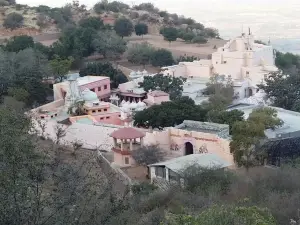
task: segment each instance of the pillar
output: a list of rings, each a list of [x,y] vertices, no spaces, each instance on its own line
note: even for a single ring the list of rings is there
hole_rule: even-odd
[[[117,139],[115,138],[113,138],[114,143],[114,147],[117,147]]]
[[[144,144],[144,139],[142,138],[140,138],[140,143],[142,147]]]
[[[121,149],[123,152],[123,140],[121,138]]]
[[[134,150],[133,149],[133,141],[134,140],[130,139],[130,151]]]

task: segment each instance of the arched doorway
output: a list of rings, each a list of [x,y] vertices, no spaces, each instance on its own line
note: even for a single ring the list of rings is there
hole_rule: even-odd
[[[186,142],[185,145],[185,155],[195,154],[194,153],[193,146],[190,142]]]
[[[253,94],[253,91],[250,87],[249,89],[249,96],[250,98]]]

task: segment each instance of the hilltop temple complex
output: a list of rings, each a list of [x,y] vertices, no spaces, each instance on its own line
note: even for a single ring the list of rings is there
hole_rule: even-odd
[[[63,139],[64,143],[71,145],[76,141],[80,141],[86,149],[100,149],[106,152],[112,153],[112,164],[120,168],[136,166],[136,163],[132,156],[132,151],[144,146],[155,145],[164,150],[167,162],[150,165],[152,177],[168,173],[168,178],[172,170],[163,171],[167,168],[179,169],[175,164],[182,161],[190,162],[193,158],[204,165],[213,164],[219,162],[224,167],[235,165],[230,150],[230,145],[229,125],[192,121],[184,121],[176,127],[167,127],[162,130],[143,129],[134,126],[134,114],[149,107],[170,101],[169,94],[158,89],[147,92],[139,85],[145,76],[154,76],[146,71],[138,72],[130,73],[130,81],[119,85],[117,89],[111,90],[109,77],[99,76],[90,76],[82,77],[71,75],[65,82],[54,84],[53,88],[55,101],[37,108],[31,111],[37,120],[46,122],[46,133],[50,139],[56,140],[56,126],[63,126],[66,130],[66,135]],[[233,82],[235,91],[238,97],[238,104],[227,110],[238,109],[244,112],[246,117],[257,107],[266,104],[263,91],[258,90],[258,85],[263,82],[267,73],[278,70],[274,64],[273,48],[269,45],[255,44],[253,35],[249,33],[233,39],[213,53],[211,59],[191,62],[182,62],[177,65],[162,68],[162,74],[167,75],[188,78],[183,87],[183,95],[188,96],[194,100],[199,105],[208,97],[202,94],[207,82],[215,74],[219,74],[225,83],[229,76]],[[268,138],[292,137],[299,136],[300,124],[294,121],[299,121],[300,114],[276,108],[278,115],[284,122],[284,126],[278,129],[265,132]],[[206,157],[197,156],[193,157],[188,155],[209,155]],[[40,128],[37,121],[37,129]]]

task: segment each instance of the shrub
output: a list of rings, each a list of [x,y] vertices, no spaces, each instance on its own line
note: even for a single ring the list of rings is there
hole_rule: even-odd
[[[14,29],[19,28],[23,26],[23,22],[24,18],[23,16],[17,13],[10,13],[6,18],[4,21],[3,26],[8,29]]]
[[[193,38],[192,41],[194,43],[200,44],[204,44],[208,42],[207,39],[202,36],[197,36]]]
[[[0,0],[0,6],[8,6],[10,4],[8,2],[4,0]]]
[[[147,166],[147,165],[163,161],[164,159],[165,154],[164,153],[161,149],[154,145],[151,146],[143,147],[140,148],[140,149],[132,151],[132,156],[136,162],[140,165]]]
[[[165,66],[169,66],[174,64],[174,61],[173,56],[171,52],[165,49],[160,49],[156,51],[152,54],[151,60],[150,60],[152,65],[155,66],[160,67]]]

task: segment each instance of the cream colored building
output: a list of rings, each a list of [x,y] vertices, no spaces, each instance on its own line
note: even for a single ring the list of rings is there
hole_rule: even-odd
[[[257,85],[263,82],[265,77],[269,72],[276,71],[277,69],[274,63],[274,55],[272,46],[255,43],[253,35],[249,31],[249,34],[243,34],[240,36],[227,42],[224,46],[217,49],[217,51],[212,54],[212,58],[209,60],[202,60],[191,62],[180,62],[178,65],[162,68],[164,73],[170,75],[177,77],[181,76],[187,78],[190,83],[196,87],[199,86],[199,91],[203,87],[203,83],[205,84],[213,74],[225,75],[226,77],[230,75],[234,83],[235,91],[240,100],[241,99],[249,97],[258,92]],[[190,95],[187,92],[186,95]]]

